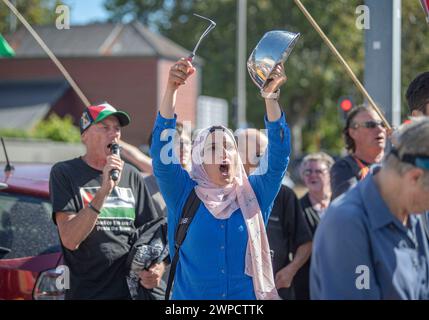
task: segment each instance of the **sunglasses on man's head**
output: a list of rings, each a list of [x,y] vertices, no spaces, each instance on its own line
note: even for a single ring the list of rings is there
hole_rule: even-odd
[[[355,122],[351,125],[351,128],[356,129],[360,127],[368,128],[369,129],[373,129],[379,126],[383,128],[386,128],[386,124],[382,121],[377,121],[372,120],[368,121],[359,123]]]

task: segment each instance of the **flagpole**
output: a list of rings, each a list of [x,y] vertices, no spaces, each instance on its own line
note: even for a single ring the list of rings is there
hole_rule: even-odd
[[[35,39],[37,42],[53,62],[57,67],[66,79],[70,85],[82,101],[85,106],[87,107],[91,105],[89,101],[79,87],[65,68],[36,32],[27,21],[19,12],[10,2],[9,0],[3,0],[3,1],[20,21],[27,29]]]
[[[304,15],[315,29],[332,52],[335,55],[346,70],[346,71],[353,81],[359,90],[364,96],[368,101],[374,110],[379,116],[388,129],[393,129],[389,123],[374,101],[359,80],[348,64],[320,27],[311,15],[306,9],[304,5],[302,4],[300,0],[294,0],[297,5]]]

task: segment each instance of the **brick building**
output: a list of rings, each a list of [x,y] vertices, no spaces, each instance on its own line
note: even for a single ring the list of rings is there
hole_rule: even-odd
[[[107,102],[130,113],[133,122],[122,131],[124,139],[136,145],[146,144],[153,124],[166,82],[169,67],[178,59],[188,55],[188,51],[162,36],[152,32],[138,21],[130,24],[93,24],[81,26],[73,26],[68,30],[58,30],[53,26],[42,26],[34,28],[62,63],[92,104]],[[0,59],[0,128],[28,128],[53,113],[61,116],[69,114],[77,121],[84,107],[83,103],[64,79],[62,75],[29,33],[24,28],[6,37],[17,54],[14,58]],[[197,76],[191,77],[187,86],[178,93],[177,106],[178,120],[196,121],[197,98],[199,94],[201,74],[197,71]],[[195,61],[198,69],[202,62],[197,57]]]

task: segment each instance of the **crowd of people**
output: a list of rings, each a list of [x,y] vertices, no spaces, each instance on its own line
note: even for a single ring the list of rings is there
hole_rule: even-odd
[[[265,104],[265,132],[255,129],[241,129],[235,133],[223,126],[212,126],[191,134],[176,120],[175,105],[177,92],[196,71],[191,62],[184,57],[172,65],[149,143],[150,155],[145,155],[137,148],[121,140],[121,128],[130,122],[130,116],[106,103],[85,109],[80,124],[82,141],[86,148],[84,156],[56,164],[51,170],[50,187],[54,221],[58,227],[65,263],[70,268],[70,289],[66,291],[66,299],[135,299],[127,279],[131,268],[138,277],[141,299],[164,299],[154,292],[162,291],[167,299],[231,299],[235,300],[310,299],[429,299],[429,103],[429,71],[420,75],[409,85],[406,96],[410,111],[410,121],[389,133],[385,124],[371,107],[359,106],[349,111],[343,132],[347,155],[336,161],[324,152],[308,154],[300,163],[299,174],[308,192],[300,197],[282,182],[288,167],[291,150],[290,132],[285,114],[279,104],[280,88],[288,82],[283,65],[277,65],[261,93]],[[111,149],[113,145],[121,145],[121,157]],[[136,242],[140,245],[136,255]]]

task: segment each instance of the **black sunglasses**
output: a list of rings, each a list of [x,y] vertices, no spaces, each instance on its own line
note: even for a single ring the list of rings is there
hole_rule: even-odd
[[[360,127],[368,128],[369,129],[373,129],[379,126],[383,127],[381,128],[386,128],[386,124],[382,121],[377,121],[372,120],[368,121],[360,123],[353,123],[351,127],[354,129],[356,129]]]

